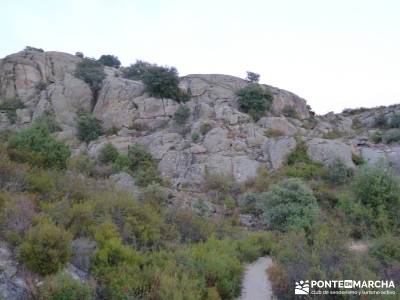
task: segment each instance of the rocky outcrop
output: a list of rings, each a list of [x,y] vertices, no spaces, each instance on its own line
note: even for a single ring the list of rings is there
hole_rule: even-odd
[[[308,154],[311,160],[327,165],[332,164],[335,160],[339,160],[343,163],[350,168],[354,168],[355,166],[352,160],[352,156],[351,147],[339,141],[335,140],[331,140],[315,138],[310,140],[307,142],[308,148]]]
[[[296,146],[296,142],[295,138],[291,137],[284,137],[276,139],[269,139],[265,142],[263,150],[264,150],[264,155],[269,167],[273,170],[279,169],[284,163],[288,155],[294,150]]]

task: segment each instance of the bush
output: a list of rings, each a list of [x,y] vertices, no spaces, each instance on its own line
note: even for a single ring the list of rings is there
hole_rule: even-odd
[[[381,237],[375,242],[373,246],[370,250],[370,254],[374,257],[376,257],[380,262],[386,266],[392,266],[400,264],[400,240],[396,236],[392,236],[388,235],[390,236],[385,236]]]
[[[260,75],[256,73],[248,71],[247,70],[247,75],[246,80],[250,81],[251,82],[258,83],[259,81]]]
[[[46,278],[42,285],[40,285],[38,293],[38,300],[62,300],[73,299],[88,300],[95,299],[94,294],[94,289],[88,285],[81,282],[64,273],[59,273],[59,274]]]
[[[62,142],[57,141],[50,135],[48,131],[40,127],[33,126],[17,133],[9,139],[8,147],[8,151],[11,158],[18,161],[27,162],[31,163],[31,164],[47,168],[55,168],[64,169],[66,166],[66,162],[70,154],[69,148]]]
[[[266,110],[269,110],[272,103],[273,98],[271,94],[267,92],[259,85],[255,83],[251,83],[235,92],[238,99],[238,103],[241,109],[246,113],[247,113],[256,121],[264,115]]]
[[[61,131],[62,129],[58,123],[56,122],[54,114],[50,112],[45,112],[39,117],[35,120],[34,125],[36,127],[41,128],[41,129],[49,132],[50,133]]]
[[[190,116],[191,112],[189,108],[185,105],[180,105],[174,115],[174,120],[176,123],[176,124],[181,126],[185,124]]]
[[[121,65],[121,63],[117,56],[111,55],[102,55],[99,59],[98,61],[102,64],[106,66],[107,66],[115,68],[119,68]]]
[[[382,206],[388,210],[392,210],[399,205],[400,197],[400,190],[399,179],[393,175],[389,169],[383,166],[373,167],[365,166],[360,169],[355,178],[353,189],[358,199],[365,205],[372,208],[378,208]]]
[[[101,87],[102,83],[106,76],[103,65],[99,62],[94,59],[88,58],[84,58],[81,62],[77,63],[74,75],[78,78],[83,80],[89,85],[93,93],[96,93]]]
[[[308,148],[306,143],[302,140],[298,141],[295,149],[291,152],[287,158],[287,163],[288,165],[292,165],[296,163],[310,163],[311,161],[309,157],[307,152]]]
[[[210,123],[206,122],[202,123],[199,130],[200,132],[203,136],[207,134],[212,128],[212,125]]]
[[[21,246],[21,258],[29,269],[41,275],[48,275],[56,272],[65,266],[71,254],[70,247],[71,235],[64,230],[50,223],[45,223],[43,224],[39,224],[31,228],[28,232],[24,241]]]
[[[176,68],[172,67],[164,67],[153,65],[149,66],[142,76],[142,80],[146,87],[147,92],[152,96],[158,98],[169,98],[174,99],[179,101],[180,91],[178,86],[179,84],[179,78],[178,73]]]
[[[191,137],[192,141],[195,143],[197,143],[199,141],[200,137],[199,133],[198,132],[194,132]]]
[[[72,157],[68,160],[68,169],[78,173],[84,174],[88,176],[92,176],[96,173],[95,168],[95,162],[88,156],[84,154],[80,155],[76,155]]]
[[[281,171],[285,176],[301,178],[307,180],[313,179],[313,178],[317,179],[323,176],[324,174],[324,169],[322,165],[318,163],[310,162],[307,163],[303,162],[296,162],[296,163],[286,166],[283,167]]]
[[[310,229],[313,225],[318,217],[319,209],[315,198],[311,190],[298,179],[286,179],[271,187],[271,188],[268,192],[262,195],[262,208],[265,220],[269,227],[282,231],[286,231],[290,229]]]
[[[371,138],[371,139],[374,143],[378,143],[382,142],[383,136],[383,132],[380,130],[376,130],[372,133]]]
[[[254,193],[250,193],[240,198],[238,202],[240,209],[241,213],[250,214],[256,216],[258,216],[262,214],[261,203],[261,198],[259,194]]]
[[[6,115],[9,120],[11,124],[15,124],[15,123],[17,119],[17,112],[16,114],[17,109],[21,109],[25,108],[25,106],[23,102],[18,98],[9,98],[1,102],[0,105],[0,111],[5,111]]]
[[[111,163],[115,163],[119,155],[119,153],[116,147],[111,143],[106,143],[101,149],[98,156],[98,160],[102,163],[105,164]]]
[[[337,185],[341,185],[347,182],[349,177],[352,175],[352,171],[344,165],[344,163],[338,159],[332,163],[328,166],[326,174],[326,179],[330,182]]]
[[[400,114],[396,114],[392,116],[390,120],[390,127],[393,128],[400,128]]]
[[[79,140],[83,141],[87,143],[97,139],[98,137],[102,135],[103,131],[101,121],[96,118],[92,115],[87,113],[82,113],[78,115],[77,124],[77,133]]]
[[[135,80],[142,80],[144,75],[147,71],[147,70],[153,66],[153,65],[147,62],[139,60],[137,60],[135,64],[132,64],[128,67],[122,68],[123,76],[128,79]]]
[[[400,140],[400,129],[389,129],[388,132],[387,130],[383,136],[382,140],[386,143],[399,142]]]
[[[282,114],[286,117],[293,118],[297,118],[299,117],[297,112],[295,108],[294,107],[294,106],[289,105],[285,105],[285,106],[282,110]]]

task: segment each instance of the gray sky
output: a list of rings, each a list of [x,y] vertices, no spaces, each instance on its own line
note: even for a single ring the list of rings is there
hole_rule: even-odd
[[[400,0],[229,0],[167,0],[1,0],[0,35],[1,39],[0,58],[23,49],[27,45],[72,53],[80,50],[87,56],[98,57],[102,54],[115,54],[126,65],[140,59],[164,65],[176,66],[181,75],[192,73],[221,73],[244,77],[247,69],[261,74],[261,82],[289,90],[306,99],[316,113],[337,112],[350,107],[388,105],[400,102]]]

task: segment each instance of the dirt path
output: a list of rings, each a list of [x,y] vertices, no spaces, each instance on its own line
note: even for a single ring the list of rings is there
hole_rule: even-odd
[[[271,283],[268,278],[266,271],[267,268],[272,265],[272,260],[268,257],[261,257],[256,261],[246,267],[244,276],[243,281],[242,295],[237,300],[267,300],[274,299],[272,291]]]

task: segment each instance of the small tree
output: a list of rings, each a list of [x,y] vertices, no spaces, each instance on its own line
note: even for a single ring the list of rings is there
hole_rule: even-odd
[[[111,55],[102,55],[99,59],[98,61],[104,65],[107,66],[111,67],[118,68],[121,66],[121,63],[117,56]]]
[[[243,111],[247,113],[256,121],[264,115],[266,110],[269,110],[273,100],[272,95],[263,89],[259,84],[255,83],[250,83],[250,84],[236,92],[236,96],[238,97],[238,102],[240,107]]]
[[[71,254],[70,247],[71,235],[63,229],[49,223],[41,224],[32,227],[27,234],[25,240],[21,246],[21,257],[29,269],[41,275],[48,275],[56,272],[66,265]]]
[[[125,78],[133,80],[142,80],[143,76],[148,69],[153,66],[153,65],[147,62],[139,60],[137,60],[135,64],[132,64],[128,67],[126,67],[122,68],[122,72],[124,77]]]
[[[90,87],[95,94],[101,87],[102,83],[106,76],[103,65],[99,62],[94,59],[89,58],[85,58],[77,64],[75,71],[75,76],[81,79],[87,83]]]
[[[259,81],[260,75],[256,73],[248,71],[247,70],[247,75],[246,79],[251,82],[258,83]]]
[[[153,65],[146,70],[142,77],[143,82],[146,86],[147,91],[149,92],[151,96],[159,98],[169,98],[176,99],[178,95],[179,91],[179,86],[178,88],[179,80],[178,73],[176,67],[164,67]]]
[[[96,118],[92,115],[87,113],[81,113],[78,117],[77,123],[77,127],[78,135],[79,140],[89,143],[89,142],[97,139],[103,132],[101,121]]]

